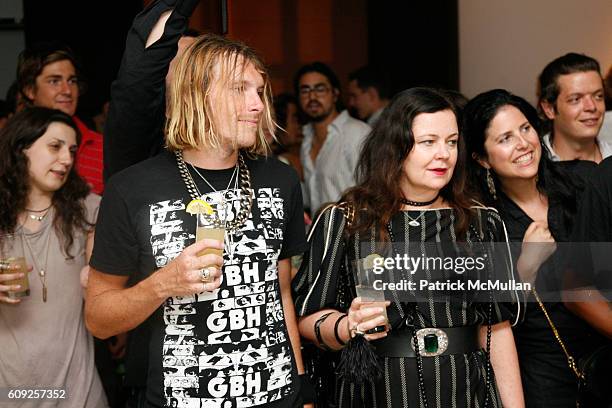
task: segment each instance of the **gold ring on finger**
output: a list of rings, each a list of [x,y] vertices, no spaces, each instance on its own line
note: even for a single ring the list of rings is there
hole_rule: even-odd
[[[200,279],[202,283],[207,283],[211,281],[212,280],[211,278],[212,268],[208,267],[204,268],[200,271]]]

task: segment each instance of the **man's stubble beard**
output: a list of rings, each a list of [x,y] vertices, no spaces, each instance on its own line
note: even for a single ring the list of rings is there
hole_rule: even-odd
[[[335,106],[332,105],[329,110],[320,114],[316,116],[309,115],[308,113],[304,112],[309,123],[319,123],[324,121],[335,112]]]

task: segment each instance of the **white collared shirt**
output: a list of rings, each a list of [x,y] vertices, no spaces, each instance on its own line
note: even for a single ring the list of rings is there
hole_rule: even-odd
[[[599,134],[599,139],[606,142],[611,143],[612,143],[612,111],[607,111],[604,116],[604,120],[601,128]]]
[[[612,155],[612,145],[609,141],[603,140],[602,141],[599,136],[596,140],[600,150],[602,156],[602,160]],[[552,161],[561,161],[561,159],[556,153],[553,149],[550,138],[550,133],[548,133],[543,136],[543,143],[547,148],[549,152],[549,156]]]
[[[367,122],[368,125],[373,128],[376,123],[380,117],[384,109],[385,108],[380,108],[380,109],[376,111],[368,117]]]
[[[304,204],[309,206],[313,214],[325,203],[337,201],[345,190],[355,185],[355,169],[364,139],[372,129],[366,123],[352,118],[345,109],[328,125],[326,138],[313,164],[310,154],[314,133],[312,124],[305,125],[303,129],[304,138],[301,147],[300,156],[304,172]]]

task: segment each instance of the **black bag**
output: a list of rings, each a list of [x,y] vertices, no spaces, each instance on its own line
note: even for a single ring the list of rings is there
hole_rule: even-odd
[[[602,346],[577,362],[570,354],[559,334],[537,292],[534,288],[532,292],[545,316],[553,332],[567,359],[569,367],[574,373],[578,381],[578,398],[576,402],[576,406],[582,408],[612,408],[612,344]]]
[[[608,408],[612,407],[612,345],[604,345],[580,360],[578,365],[582,376],[579,381],[579,393],[577,406],[586,408],[595,407]]]
[[[336,368],[340,353],[321,350],[312,343],[303,344],[302,351],[302,356],[304,363],[306,372],[313,386],[315,393],[315,406],[318,408],[333,408],[337,407],[336,384]]]
[[[323,350],[311,343],[302,343],[302,358],[304,362],[305,370],[313,386],[315,393],[315,406],[318,408],[336,408],[338,399],[339,385],[337,371],[341,355],[340,351],[329,351]],[[340,288],[354,288],[354,283],[353,278],[349,271],[345,254],[345,258],[340,267],[336,286]],[[346,311],[350,305],[351,301],[356,295],[353,290],[339,290],[337,292],[335,304],[340,311]],[[353,213],[352,208],[345,203],[342,203],[335,206],[340,211],[347,221],[348,226],[352,221]],[[346,247],[346,242],[343,238],[342,245]]]

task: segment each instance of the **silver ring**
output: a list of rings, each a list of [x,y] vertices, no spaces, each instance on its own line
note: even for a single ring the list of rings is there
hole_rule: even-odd
[[[350,330],[350,331],[356,333],[354,334],[364,335],[365,333],[358,328],[359,324],[355,324]]]
[[[211,271],[209,267],[206,267],[200,271],[201,282],[203,283],[207,283],[210,282],[211,278],[210,280]]]

